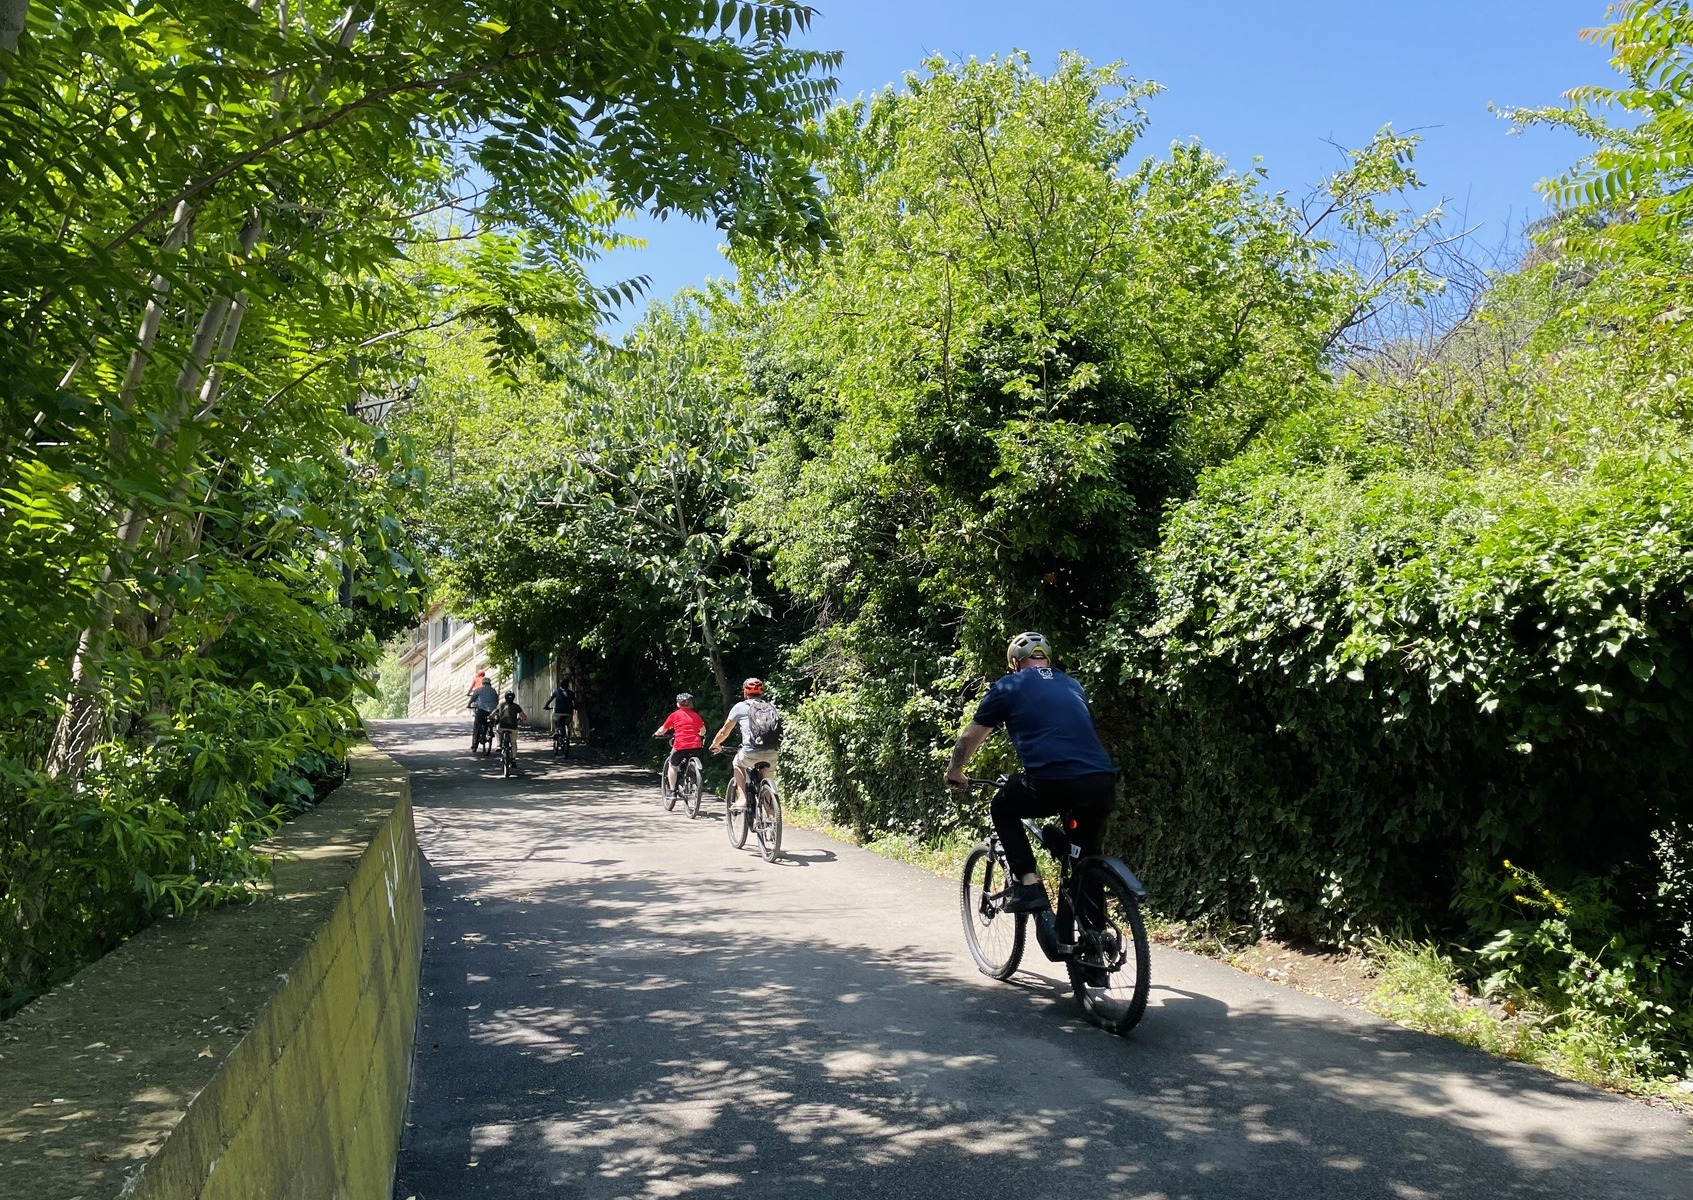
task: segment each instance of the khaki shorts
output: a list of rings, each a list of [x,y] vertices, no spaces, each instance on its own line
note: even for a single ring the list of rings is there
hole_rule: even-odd
[[[737,752],[733,760],[733,765],[744,770],[750,770],[753,765],[762,762],[774,767],[778,757],[778,749],[750,750],[742,746]]]

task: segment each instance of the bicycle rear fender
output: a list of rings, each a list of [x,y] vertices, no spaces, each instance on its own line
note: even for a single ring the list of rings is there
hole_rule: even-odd
[[[1113,856],[1097,855],[1090,857],[1077,867],[1078,874],[1087,861],[1099,861],[1109,870],[1119,875],[1136,898],[1144,900],[1147,896],[1147,890],[1134,873],[1123,861]]]

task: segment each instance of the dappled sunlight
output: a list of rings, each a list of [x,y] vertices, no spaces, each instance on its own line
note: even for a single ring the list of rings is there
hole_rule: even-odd
[[[431,919],[417,1081],[399,1179],[450,1181],[397,1194],[565,1194],[592,1197],[860,1195],[949,1195],[968,1190],[1075,1196],[1260,1197],[1267,1177],[1309,1196],[1410,1195],[1459,1200],[1482,1178],[1500,1195],[1661,1195],[1666,1159],[1693,1165],[1693,1149],[1653,1128],[1606,1119],[1610,1098],[1174,952],[1157,951],[1150,1013],[1131,1038],[1115,1039],[1084,1024],[1059,973],[1033,953],[1009,986],[982,979],[963,952],[954,885],[831,843],[809,871],[787,872],[725,846],[719,825],[664,812],[645,786],[601,783],[597,791],[495,803],[476,789],[418,790],[418,813],[437,830],[425,869],[425,908]],[[809,852],[813,835],[795,834],[795,852]]]

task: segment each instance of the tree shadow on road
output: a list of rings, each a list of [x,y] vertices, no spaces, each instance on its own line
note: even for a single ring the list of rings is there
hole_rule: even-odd
[[[401,1158],[399,1196],[582,1196],[960,1194],[991,1189],[1070,1196],[1657,1196],[1684,1195],[1689,1156],[1676,1165],[1658,1140],[1584,1141],[1567,1127],[1583,1104],[1606,1103],[1586,1090],[1506,1063],[1480,1069],[1474,1055],[1401,1030],[1238,1010],[1198,994],[1165,994],[1134,1037],[1119,1040],[1083,1024],[1072,1005],[939,969],[917,955],[858,952],[788,940],[777,921],[708,919],[735,909],[733,885],[676,887],[647,878],[598,879],[589,897],[541,886],[513,899],[483,898],[475,924],[442,952],[454,960],[425,1003],[413,1115]],[[1541,1115],[1526,1152],[1501,1148],[1487,1099]],[[558,906],[571,920],[541,936],[512,918],[529,905]]]
[[[1008,987],[973,974],[958,945],[942,954],[910,915],[806,883],[806,896],[865,933],[823,936],[811,914],[773,910],[736,875],[715,870],[671,877],[636,859],[670,842],[684,855],[721,829],[678,818],[632,793],[593,800],[611,781],[556,781],[549,808],[525,795],[460,793],[446,764],[418,812],[422,833],[436,804],[458,805],[478,820],[436,830],[424,871],[428,948],[412,1107],[400,1157],[396,1197],[796,1197],[1041,1195],[1087,1197],[1559,1197],[1685,1197],[1693,1153],[1684,1124],[1563,1080],[1316,1001],[1252,997],[1234,1003],[1155,981],[1152,1010],[1128,1039],[1087,1026],[1062,983],[1025,971]],[[641,823],[641,845],[619,855],[633,820]]]

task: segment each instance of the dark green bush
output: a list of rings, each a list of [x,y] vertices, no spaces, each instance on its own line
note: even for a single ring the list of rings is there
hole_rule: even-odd
[[[1693,494],[1684,459],[1666,455],[1613,465],[1583,484],[1547,485],[1512,476],[1435,478],[1402,472],[1356,480],[1337,468],[1254,477],[1246,467],[1219,475],[1172,519],[1155,563],[1157,655],[1130,682],[1144,688],[1147,714],[1119,758],[1131,772],[1128,847],[1169,907],[1335,942],[1376,928],[1452,926],[1451,904],[1506,857],[1531,865],[1555,885],[1629,865],[1639,877],[1621,904],[1643,915],[1652,903],[1656,836],[1692,816],[1693,618]]]

